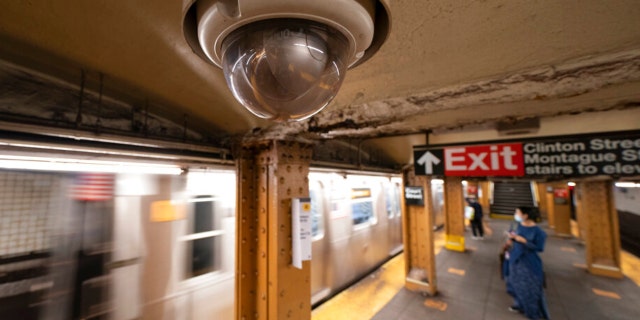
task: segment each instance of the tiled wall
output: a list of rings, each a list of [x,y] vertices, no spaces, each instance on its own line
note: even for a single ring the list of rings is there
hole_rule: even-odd
[[[51,219],[58,211],[58,204],[60,200],[57,195],[60,188],[60,175],[45,173],[28,173],[4,171],[0,171],[0,256],[12,255],[50,249],[50,241]]]

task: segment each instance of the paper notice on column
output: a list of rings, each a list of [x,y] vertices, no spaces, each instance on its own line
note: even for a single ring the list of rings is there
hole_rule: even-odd
[[[311,203],[309,198],[294,198],[292,201],[292,265],[297,268],[302,269],[302,261],[306,261],[311,260]]]

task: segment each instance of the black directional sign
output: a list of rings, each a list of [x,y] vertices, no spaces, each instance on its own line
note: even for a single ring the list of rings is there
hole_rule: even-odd
[[[414,186],[406,186],[405,189],[405,204],[407,205],[420,206],[424,206],[424,191],[422,187]]]
[[[439,175],[444,174],[444,162],[440,159],[443,159],[443,149],[435,149],[431,150],[428,150],[422,154],[419,158],[416,158],[415,163],[423,167],[425,169],[419,174],[430,175],[434,174]]]
[[[504,176],[527,177],[556,176],[572,177],[601,175],[618,176],[640,176],[640,131],[626,131],[583,135],[549,137],[534,139],[493,141],[488,143],[414,146],[414,162],[416,174],[421,175],[456,176]]]

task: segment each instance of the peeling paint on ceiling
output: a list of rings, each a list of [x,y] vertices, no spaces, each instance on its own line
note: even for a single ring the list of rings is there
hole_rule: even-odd
[[[591,100],[597,99],[598,91],[620,85],[633,84],[636,88],[640,88],[640,50],[636,49],[594,57],[586,57],[561,64],[542,67],[509,74],[496,78],[451,86],[423,93],[366,103],[347,106],[338,110],[329,110],[319,113],[304,123],[284,123],[273,126],[259,134],[276,137],[307,133],[318,138],[360,137],[365,138],[394,135],[472,125],[511,117],[519,119],[557,114],[636,107],[640,106],[640,94],[620,95],[607,105],[573,106],[568,103],[569,99],[595,93]],[[497,118],[489,113],[480,114],[476,111],[492,105],[504,105],[516,110],[518,103],[532,102],[556,106],[553,113],[548,113],[548,108],[529,108],[523,112],[504,113]],[[457,113],[459,119],[442,123],[416,120],[426,118],[433,114],[441,115],[446,112]],[[464,119],[465,112],[474,112],[473,119]]]

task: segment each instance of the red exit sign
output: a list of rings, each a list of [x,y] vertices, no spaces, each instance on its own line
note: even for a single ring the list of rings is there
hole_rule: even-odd
[[[514,144],[479,145],[473,146],[451,147],[444,148],[444,170],[446,176],[524,176],[524,167],[522,146],[519,142]]]
[[[430,149],[423,152],[415,154],[416,160],[416,174],[455,176],[525,176],[523,148],[521,143],[503,143],[501,144],[457,146],[446,147],[439,149]]]

